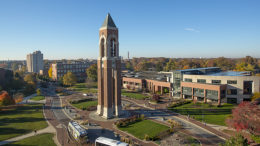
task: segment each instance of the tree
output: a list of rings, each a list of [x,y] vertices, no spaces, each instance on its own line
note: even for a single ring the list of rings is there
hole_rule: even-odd
[[[15,104],[15,102],[13,98],[9,96],[8,92],[4,91],[3,90],[0,94],[0,106],[5,106]]]
[[[41,94],[41,90],[38,88],[36,91],[37,95],[40,96]]]
[[[260,98],[260,92],[255,92],[251,98],[252,101],[254,101]]]
[[[52,67],[50,67],[48,71],[49,78],[52,78]]]
[[[97,64],[92,64],[86,71],[87,75],[87,78],[93,80],[93,81],[97,81]]]
[[[11,67],[13,71],[16,71],[18,69],[18,65],[15,61],[14,64],[13,62]]]
[[[134,69],[133,68],[133,67],[130,61],[127,61],[126,64],[126,68],[130,70]]]
[[[245,138],[240,134],[239,134],[235,136],[230,138],[231,139],[225,140],[227,141],[223,144],[220,145],[225,146],[248,146],[249,145],[247,139]]]
[[[260,117],[260,107],[257,105],[260,103],[254,102],[241,102],[237,107],[232,110],[232,116],[226,120],[227,125],[238,130],[246,130],[252,134],[256,135],[260,135],[260,123],[259,125]]]
[[[175,70],[176,68],[176,67],[175,63],[173,59],[170,59],[168,63],[167,63],[165,67],[165,71]]]
[[[24,78],[24,81],[29,84],[36,85],[36,79],[35,75],[31,74],[27,74]]]
[[[67,72],[63,77],[63,84],[66,85],[70,86],[74,85],[77,81],[77,79],[75,75],[71,72]]]

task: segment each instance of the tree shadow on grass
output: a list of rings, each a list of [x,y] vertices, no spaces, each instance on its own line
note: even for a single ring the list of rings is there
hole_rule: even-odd
[[[172,109],[172,111],[182,114],[198,115],[202,115],[200,114],[207,115],[220,115],[231,114],[232,112],[232,110],[230,109],[194,109],[190,108],[192,109],[186,108],[188,109]]]
[[[9,110],[4,111],[0,111],[0,115],[8,116],[9,115],[13,115],[17,114],[18,116],[18,114],[31,113],[35,112],[35,110],[40,110],[42,109],[42,105],[33,105],[31,106],[17,106],[16,108]]]
[[[30,130],[23,129],[9,128],[0,128],[0,135],[4,135],[15,134],[24,134],[30,132]]]
[[[34,122],[45,121],[45,119],[43,118],[26,117],[22,117],[18,118],[5,118],[1,119],[0,126],[9,125],[7,124],[14,123],[21,123],[30,122]],[[0,129],[0,133],[2,132]]]

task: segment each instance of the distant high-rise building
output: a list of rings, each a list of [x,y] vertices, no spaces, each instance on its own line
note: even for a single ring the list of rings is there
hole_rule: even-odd
[[[130,59],[129,54],[129,50],[128,53],[128,61]]]
[[[39,51],[36,51],[32,53],[27,55],[27,68],[28,72],[32,72],[39,73],[41,69],[42,71],[44,66],[43,58],[43,54]]]

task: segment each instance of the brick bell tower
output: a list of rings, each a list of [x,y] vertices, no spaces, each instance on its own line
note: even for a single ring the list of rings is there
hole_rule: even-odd
[[[97,63],[98,73],[98,97],[97,114],[107,119],[119,116],[121,113],[122,106],[121,108],[121,59],[119,55],[118,29],[109,13],[108,13],[105,20],[103,24],[99,30],[99,55]]]

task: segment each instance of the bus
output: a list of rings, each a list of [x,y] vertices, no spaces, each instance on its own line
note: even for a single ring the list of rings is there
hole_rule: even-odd
[[[95,141],[95,146],[129,146],[129,144],[127,143],[122,142],[112,139],[104,137],[98,137]]]
[[[82,141],[80,140],[85,139],[87,138],[87,131],[83,128],[76,122],[74,121],[70,121],[72,122],[69,122],[68,126],[68,130],[73,137],[78,141]]]

